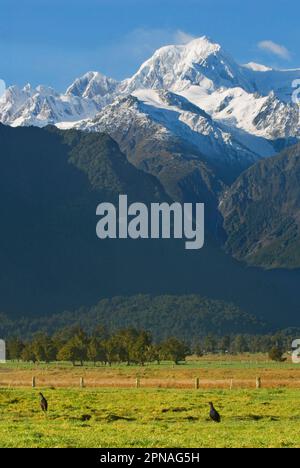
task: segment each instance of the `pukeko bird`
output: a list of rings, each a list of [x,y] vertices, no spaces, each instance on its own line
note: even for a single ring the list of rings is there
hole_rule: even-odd
[[[215,422],[219,423],[221,422],[221,418],[220,414],[216,411],[212,402],[209,402],[210,408],[210,412],[209,414],[211,419]]]
[[[40,404],[41,410],[45,413],[47,413],[48,407],[48,403],[46,399],[41,392],[40,394],[39,392],[40,398]]]

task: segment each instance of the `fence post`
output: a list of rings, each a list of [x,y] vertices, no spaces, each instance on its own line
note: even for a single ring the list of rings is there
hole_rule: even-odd
[[[262,378],[258,377],[256,379],[256,388],[259,389],[261,388],[261,379]]]
[[[140,388],[140,377],[137,377],[136,380],[136,388]]]
[[[35,388],[36,386],[36,379],[34,375],[32,378],[32,388]]]
[[[85,384],[84,386],[84,379],[82,376],[80,379],[80,388],[84,388]]]
[[[233,388],[233,379],[231,379],[230,382],[230,390],[234,389]]]
[[[200,384],[200,380],[199,377],[196,377],[195,380],[195,389],[199,389]]]

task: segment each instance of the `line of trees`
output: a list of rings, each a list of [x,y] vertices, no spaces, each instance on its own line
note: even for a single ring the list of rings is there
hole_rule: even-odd
[[[282,362],[286,360],[283,356],[285,353],[291,350],[291,346],[293,339],[288,335],[282,334],[280,332],[274,335],[242,335],[218,337],[211,335],[205,337],[196,344],[193,350],[197,356],[202,356],[206,353],[219,354],[227,353],[232,354],[248,353],[252,354],[259,353],[268,353],[270,359],[274,361]]]
[[[248,353],[269,353],[273,349],[279,349],[282,354],[290,350],[293,339],[293,336],[285,333],[279,332],[273,335],[244,335],[242,334],[221,336],[215,336],[211,334],[200,338],[193,346],[193,353],[200,356],[206,353],[227,353],[231,354]]]
[[[193,354],[199,356],[209,353],[224,353],[237,354],[247,352],[252,353],[267,352],[272,360],[281,360],[283,353],[291,349],[291,338],[287,335],[279,333],[275,335],[254,335],[218,336],[208,335],[200,338],[190,346],[183,341],[175,337],[170,337],[158,343],[154,342],[151,334],[144,330],[138,330],[134,328],[126,328],[110,334],[103,326],[97,326],[90,335],[80,326],[58,330],[54,335],[50,336],[43,332],[36,333],[30,340],[24,341],[17,337],[9,339],[7,343],[8,359],[35,362],[67,361],[81,365],[85,362],[102,363],[109,366],[115,363],[122,363],[143,365],[150,362],[155,362],[159,363],[163,360],[169,360],[177,364],[188,356]]]
[[[147,362],[159,362],[163,360],[169,360],[177,364],[185,359],[191,352],[188,346],[182,341],[172,336],[159,344],[155,344],[150,333],[143,330],[140,331],[133,328],[125,329],[118,331],[110,336],[103,327],[97,327],[90,336],[80,326],[72,329],[65,329],[58,332],[51,337],[44,333],[40,332],[34,335],[31,340],[24,342],[18,338],[13,338],[8,341],[7,345],[8,359],[13,360],[20,360],[30,362],[39,362],[68,361],[73,363],[82,365],[87,361],[95,364],[100,363],[110,365],[114,363],[122,363],[143,365]]]

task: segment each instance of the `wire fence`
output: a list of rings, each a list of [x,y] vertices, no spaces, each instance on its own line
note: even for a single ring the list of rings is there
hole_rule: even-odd
[[[276,379],[256,377],[255,379],[239,379],[235,378],[227,379],[203,379],[199,378],[191,379],[161,378],[104,378],[80,377],[79,379],[75,377],[61,378],[49,378],[45,375],[37,377],[33,376],[30,378],[23,378],[11,380],[2,376],[0,380],[0,388],[7,388],[22,387],[26,388],[30,387],[49,388],[136,388],[141,389],[145,388],[188,389],[202,390],[209,389],[228,389],[232,390],[237,389],[286,388],[300,388],[300,379],[288,378],[290,379]]]

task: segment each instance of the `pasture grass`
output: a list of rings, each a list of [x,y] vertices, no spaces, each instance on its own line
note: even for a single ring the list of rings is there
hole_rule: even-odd
[[[49,411],[46,417],[39,408],[38,389],[4,388],[0,390],[0,447],[92,447],[96,448],[133,447],[149,448],[230,447],[300,447],[300,436],[299,427],[300,419],[299,390],[291,389],[230,390],[208,390],[144,389],[104,389],[44,388],[43,392],[49,402]],[[222,417],[221,425],[211,422],[208,417],[208,401],[214,402]]]

